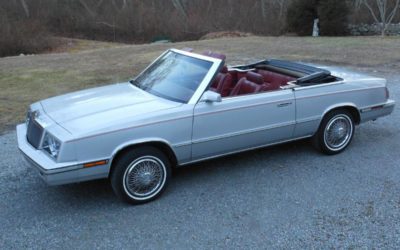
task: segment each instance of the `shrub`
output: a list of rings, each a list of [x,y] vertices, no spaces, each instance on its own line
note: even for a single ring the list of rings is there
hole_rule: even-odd
[[[22,53],[25,54],[29,54],[41,52],[50,49],[52,46],[52,41],[43,27],[40,23],[28,19],[21,21],[9,21],[11,20],[3,21],[1,26],[0,24],[0,57],[4,56],[17,55]]]
[[[348,17],[350,13],[349,7],[347,6],[346,1],[328,0],[320,0],[318,7],[318,12],[320,28],[320,34],[326,36],[336,36],[345,35],[349,32],[347,32]]]
[[[287,21],[287,31],[296,33],[297,35],[304,36],[311,36],[312,34],[314,19],[318,16],[316,7],[318,0],[296,0],[290,4],[288,9],[286,21]]]
[[[342,0],[338,1],[336,0],[296,0],[288,7],[287,22],[287,30],[303,36],[309,36],[312,34],[314,19],[319,18],[320,35],[331,36],[343,35],[347,34],[347,29],[348,17],[350,13],[349,7],[347,5],[346,1]]]

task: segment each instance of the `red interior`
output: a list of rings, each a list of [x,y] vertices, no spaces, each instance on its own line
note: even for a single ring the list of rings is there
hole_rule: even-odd
[[[252,72],[247,72],[246,77],[241,78],[238,83],[237,83],[233,89],[230,94],[230,96],[242,95],[247,94],[256,93],[260,91],[262,87],[263,83],[263,77],[259,74]]]
[[[217,75],[211,87],[211,90],[220,93],[222,97],[239,95],[262,92],[270,91],[279,90],[281,86],[287,85],[288,82],[296,79],[296,78],[263,69],[257,69],[250,71],[244,72],[233,70],[228,71],[227,67],[225,65]]]
[[[265,82],[269,84],[272,91],[274,89],[279,89],[281,85],[282,86],[287,85],[287,83],[290,81],[296,80],[294,79],[296,78],[285,75],[274,72],[261,69],[257,70],[257,72],[263,76]]]
[[[279,90],[281,86],[287,85],[288,82],[296,79],[293,77],[282,74],[264,69],[256,69],[244,72],[243,71],[233,70],[228,71],[228,67],[224,66],[217,75],[214,80],[210,88],[212,90],[221,94],[222,97],[240,95],[270,91]],[[213,51],[206,51],[201,54],[208,56],[225,60],[226,56],[222,54],[211,52]]]

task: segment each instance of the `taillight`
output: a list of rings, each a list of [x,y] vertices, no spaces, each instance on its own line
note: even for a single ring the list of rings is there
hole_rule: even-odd
[[[389,91],[387,87],[385,87],[385,91],[386,99],[389,99],[390,95],[389,97]]]

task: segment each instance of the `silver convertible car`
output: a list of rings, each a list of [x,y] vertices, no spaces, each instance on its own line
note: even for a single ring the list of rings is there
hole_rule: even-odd
[[[343,151],[350,143],[354,134],[355,125],[387,115],[393,111],[395,103],[389,97],[386,80],[332,67],[315,66],[277,60],[266,60],[247,65],[230,67],[225,66],[225,55],[209,52],[197,54],[187,50],[170,49],[164,53],[135,78],[128,82],[80,91],[40,101],[30,106],[25,123],[17,126],[18,144],[20,150],[27,160],[39,173],[47,184],[56,185],[109,177],[111,185],[117,196],[128,202],[135,204],[147,202],[156,198],[164,191],[170,178],[172,168],[234,153],[305,138],[310,138],[315,147],[324,153],[332,155]]]

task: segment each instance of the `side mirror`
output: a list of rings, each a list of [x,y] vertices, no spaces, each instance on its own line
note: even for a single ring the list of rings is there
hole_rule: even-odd
[[[207,90],[209,91],[206,91],[203,95],[201,99],[201,101],[206,102],[212,103],[213,102],[221,102],[222,100],[221,96],[220,94],[213,91]]]

